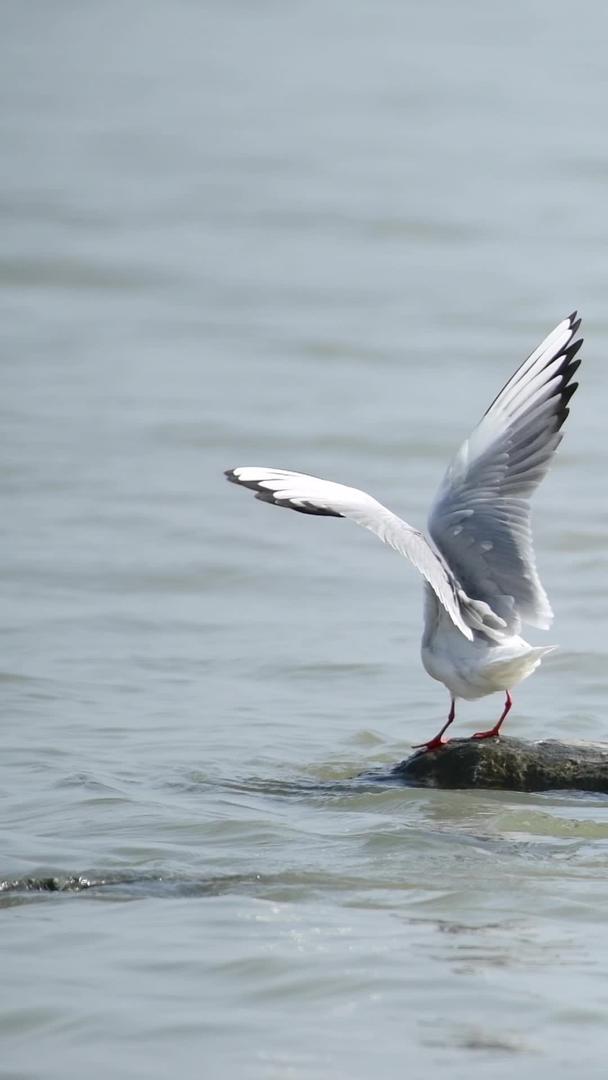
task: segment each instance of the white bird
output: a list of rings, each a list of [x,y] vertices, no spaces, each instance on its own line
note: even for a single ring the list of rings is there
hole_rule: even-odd
[[[574,340],[580,324],[576,311],[556,327],[511,377],[451,462],[430,511],[426,536],[363,491],[303,474],[278,469],[244,466],[226,471],[229,480],[255,491],[258,499],[303,513],[349,518],[407,557],[425,578],[424,627],[421,654],[426,672],[447,687],[451,700],[448,718],[438,734],[420,748],[433,751],[445,744],[444,733],[454,720],[456,699],[472,700],[501,690],[506,696],[503,712],[492,729],[474,734],[477,740],[498,735],[512,704],[510,690],[534,671],[553,646],[532,647],[520,635],[522,622],[543,629],[550,627],[553,614],[537,572],[532,542],[529,499],[548,469],[562,435],[560,430],[568,414],[568,403],[578,384],[570,382],[581,361],[575,358],[583,339]]]

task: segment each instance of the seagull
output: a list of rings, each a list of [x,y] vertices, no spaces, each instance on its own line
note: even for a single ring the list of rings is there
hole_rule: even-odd
[[[451,698],[447,721],[432,739],[415,747],[422,752],[439,750],[446,742],[445,733],[454,720],[457,699],[472,700],[497,692],[505,694],[504,709],[492,728],[473,734],[475,740],[497,737],[512,706],[511,689],[530,675],[556,646],[531,646],[520,634],[523,623],[546,630],[554,617],[536,568],[530,520],[530,497],[547,472],[562,437],[561,429],[569,412],[568,404],[578,385],[571,381],[580,363],[581,338],[574,340],[581,323],[575,311],[549,334],[507,382],[449,465],[431,508],[426,534],[411,526],[370,495],[358,489],[296,472],[244,465],[226,471],[227,480],[255,491],[257,499],[305,514],[347,518],[371,531],[411,562],[424,578],[424,623],[420,658],[428,674],[446,686]]]

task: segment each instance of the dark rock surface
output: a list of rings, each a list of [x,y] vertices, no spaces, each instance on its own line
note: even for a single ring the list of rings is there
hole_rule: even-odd
[[[438,750],[430,752],[417,752],[394,768],[391,775],[407,784],[452,788],[492,788],[523,791],[572,790],[608,793],[608,743],[567,743],[556,740],[547,740],[536,742],[501,736],[484,740],[454,739]]]

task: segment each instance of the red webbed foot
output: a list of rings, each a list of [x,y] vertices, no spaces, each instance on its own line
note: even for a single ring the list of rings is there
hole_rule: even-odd
[[[512,699],[510,694],[507,690],[505,704],[502,715],[493,728],[486,731],[476,733],[470,738],[477,740],[487,739],[488,738],[499,737],[501,727],[512,706]]]
[[[500,725],[496,724],[492,729],[485,731],[475,733],[470,737],[475,740],[481,740],[490,738],[495,737],[499,737],[500,731]]]
[[[412,748],[416,750],[420,750],[423,752],[428,752],[437,750],[447,745],[450,741],[449,739],[444,739],[441,734],[439,734],[428,742],[421,744],[415,744]]]
[[[414,745],[413,749],[423,752],[428,752],[437,750],[446,745],[451,740],[443,738],[445,732],[455,719],[455,699],[451,698],[451,706],[447,721],[435,737],[426,743]]]

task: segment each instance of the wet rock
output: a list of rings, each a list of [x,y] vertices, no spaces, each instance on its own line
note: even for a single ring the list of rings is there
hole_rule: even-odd
[[[438,750],[429,752],[419,751],[395,767],[391,776],[408,784],[450,788],[489,788],[524,791],[571,790],[608,793],[608,743],[566,742],[555,740],[534,742],[504,736],[484,740],[454,739]]]

